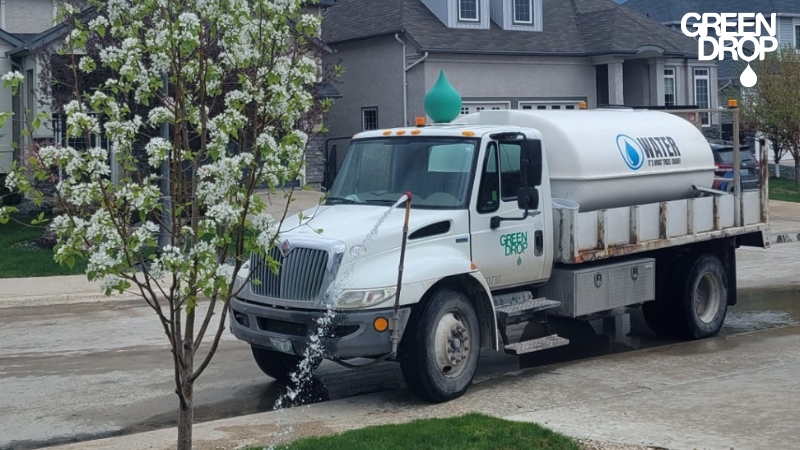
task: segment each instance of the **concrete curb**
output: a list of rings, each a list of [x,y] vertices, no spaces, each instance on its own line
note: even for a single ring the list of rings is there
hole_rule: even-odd
[[[32,295],[20,297],[4,297],[0,296],[0,309],[66,305],[108,302],[123,302],[127,301],[142,300],[141,296],[134,294],[115,294],[108,297],[100,292],[77,292],[79,293]]]

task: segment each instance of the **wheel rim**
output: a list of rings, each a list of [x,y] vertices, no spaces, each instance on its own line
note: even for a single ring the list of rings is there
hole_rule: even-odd
[[[442,316],[437,325],[436,330],[434,346],[435,352],[435,359],[439,372],[446,377],[451,378],[456,378],[465,370],[470,353],[471,348],[470,333],[466,323],[461,317],[458,311],[449,311]]]
[[[699,319],[705,323],[711,323],[715,319],[721,303],[721,291],[717,277],[710,272],[703,275],[696,286],[695,293],[695,311]]]

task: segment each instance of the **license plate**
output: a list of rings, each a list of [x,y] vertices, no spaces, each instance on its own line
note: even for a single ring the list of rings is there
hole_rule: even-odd
[[[283,339],[270,338],[270,343],[274,349],[286,353],[293,354],[293,347],[291,341]]]
[[[740,169],[740,174],[744,176],[746,176],[750,175],[750,170],[748,169],[742,169],[741,171]]]

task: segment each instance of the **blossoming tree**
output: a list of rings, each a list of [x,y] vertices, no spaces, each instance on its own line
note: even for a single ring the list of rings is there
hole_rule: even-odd
[[[255,193],[261,185],[275,189],[298,176],[309,135],[327,104],[312,93],[321,73],[315,54],[320,18],[305,12],[305,0],[93,0],[92,19],[67,4],[63,18],[69,29],[64,47],[74,79],[101,68],[111,74],[101,85],[84,93],[74,88],[75,96],[65,107],[69,142],[84,142],[84,151],[68,146],[48,146],[37,150],[27,164],[16,166],[5,183],[40,201],[34,180],[56,182],[55,200],[63,212],[52,220],[59,237],[54,259],[69,266],[78,258],[88,259],[87,278],[101,281],[106,293],[129,291],[138,293],[155,313],[172,348],[176,391],[179,402],[178,449],[192,447],[193,386],[213,357],[225,327],[228,300],[237,293],[233,277],[252,252],[268,261],[282,219],[267,214],[265,202]],[[17,89],[25,78],[14,72],[3,77],[4,84]],[[7,221],[14,208],[0,208],[0,221]],[[115,161],[118,182],[111,181],[111,161]],[[146,162],[137,157],[141,147],[146,153]],[[161,193],[169,185],[168,196]]]

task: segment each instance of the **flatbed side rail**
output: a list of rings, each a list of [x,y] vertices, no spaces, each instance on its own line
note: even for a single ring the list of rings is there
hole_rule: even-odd
[[[554,209],[554,225],[557,229],[555,254],[557,262],[572,264],[637,253],[733,236],[755,233],[762,233],[763,247],[769,247],[768,225],[763,217],[761,195],[759,191],[740,192],[741,203],[737,209],[736,195],[708,189],[697,189],[705,196],[687,199],[584,212],[573,209]],[[740,220],[735,220],[736,213],[740,213]]]

